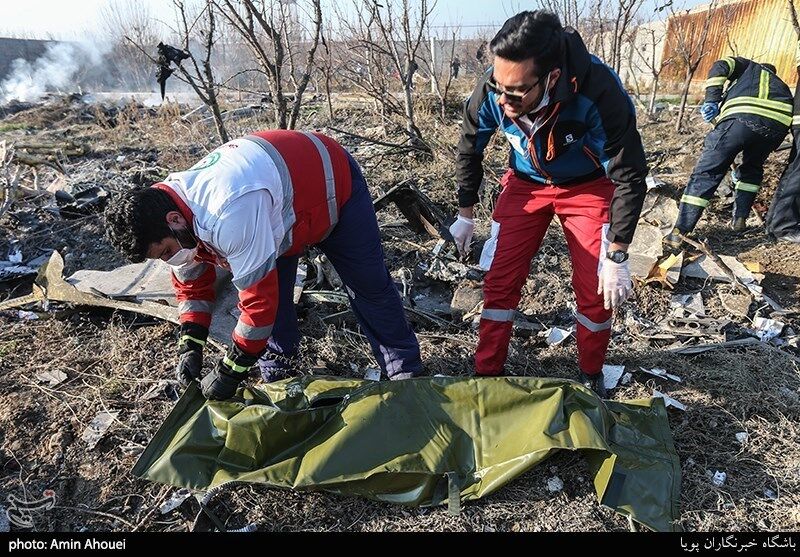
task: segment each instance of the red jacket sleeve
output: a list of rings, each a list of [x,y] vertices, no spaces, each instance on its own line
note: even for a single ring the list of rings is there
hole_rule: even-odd
[[[195,263],[178,267],[172,269],[172,281],[176,294],[181,323],[189,322],[198,324],[208,328],[211,322],[211,315],[214,307],[215,297],[214,283],[216,278],[216,273],[213,265],[205,262],[195,262]]]
[[[239,289],[239,307],[241,314],[233,333],[233,340],[243,352],[254,355],[262,353],[265,349],[275,321],[278,298],[278,274],[272,259],[273,265],[265,265],[263,274],[260,278],[251,276],[251,280],[256,280],[248,285],[234,279],[234,283]]]

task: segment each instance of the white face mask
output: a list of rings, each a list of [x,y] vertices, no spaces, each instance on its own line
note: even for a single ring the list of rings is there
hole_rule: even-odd
[[[545,87],[543,96],[539,104],[528,113],[532,114],[539,111],[545,107],[550,103],[550,79],[552,72],[549,72],[547,76],[545,83]]]
[[[183,247],[174,230],[170,229],[175,237],[176,240],[181,247],[171,258],[165,262],[169,265],[175,267],[181,266],[194,261],[198,251],[197,246],[191,249]]]
[[[177,252],[169,259],[165,262],[169,265],[175,267],[181,266],[186,264],[192,262],[197,254],[197,247],[191,249],[183,248]]]

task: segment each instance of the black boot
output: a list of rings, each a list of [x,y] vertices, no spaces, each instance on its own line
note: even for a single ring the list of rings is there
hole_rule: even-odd
[[[580,374],[580,381],[585,387],[589,388],[597,394],[602,399],[606,399],[608,395],[607,391],[604,385],[604,378],[602,370],[598,374],[589,375],[581,371]]]

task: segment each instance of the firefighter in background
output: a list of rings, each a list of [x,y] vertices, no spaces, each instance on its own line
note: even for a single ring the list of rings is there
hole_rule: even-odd
[[[715,127],[706,137],[702,151],[680,201],[678,218],[671,233],[664,238],[664,247],[669,251],[682,249],[681,234],[692,232],[713,195],[738,154],[742,153],[742,163],[734,173],[735,193],[732,227],[735,231],[742,231],[762,181],[766,159],[782,142],[792,122],[792,96],[788,86],[776,75],[775,66],[755,62],[741,57],[728,57],[715,62],[710,69],[706,83],[705,100],[699,111],[707,122],[715,121]],[[727,90],[723,93],[723,86],[729,82]]]
[[[110,205],[106,213],[107,232],[113,246],[135,263],[147,259],[162,259],[173,267],[173,280],[179,304],[180,322],[178,380],[185,385],[197,380],[206,399],[223,400],[232,397],[252,366],[258,362],[265,380],[274,380],[292,371],[292,361],[300,345],[293,295],[299,255],[310,245],[317,245],[327,256],[343,280],[354,313],[382,370],[392,379],[406,379],[421,373],[420,351],[416,338],[405,317],[401,299],[386,267],[375,212],[359,165],[336,141],[321,134],[276,130],[255,133],[222,145],[187,171],[173,173],[152,187],[130,191]],[[239,294],[241,315],[233,332],[231,347],[212,372],[201,379],[202,353],[208,334],[214,299],[215,265],[229,270]]]
[[[794,108],[791,128],[793,139],[792,148],[787,167],[782,175],[770,206],[766,221],[767,234],[774,239],[796,243],[800,243],[800,41],[798,41],[796,62],[798,81],[795,91]]]
[[[510,144],[509,164],[492,217],[492,236],[486,243],[481,258],[482,267],[489,269],[483,285],[484,301],[474,365],[477,375],[503,374],[516,309],[533,257],[537,252],[553,217],[557,215],[563,227],[573,267],[572,284],[576,295],[578,360],[581,381],[602,397],[606,396],[602,370],[610,338],[613,307],[619,306],[632,291],[627,249],[632,240],[646,192],[645,180],[648,170],[632,103],[616,74],[588,51],[575,29],[563,28],[556,14],[539,10],[522,12],[508,20],[490,43],[494,64],[483,76],[465,105],[461,139],[458,145],[457,172],[459,215],[450,230],[461,253],[469,251],[474,230],[473,209],[483,177],[483,152],[496,130],[501,129]]]

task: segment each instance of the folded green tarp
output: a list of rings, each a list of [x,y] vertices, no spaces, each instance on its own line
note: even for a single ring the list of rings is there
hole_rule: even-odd
[[[233,480],[297,489],[318,489],[415,506],[449,504],[453,511],[462,503],[491,493],[560,449],[583,450],[595,475],[594,483],[600,502],[654,530],[665,531],[677,528],[680,471],[662,399],[605,403],[580,384],[566,380],[522,377],[428,377],[392,382],[306,376],[240,389],[238,398],[224,402],[206,402],[195,385],[187,390],[133,468],[133,474],[152,481],[204,491]]]

